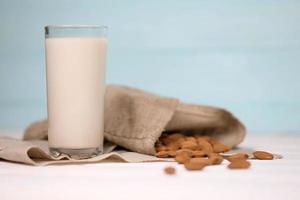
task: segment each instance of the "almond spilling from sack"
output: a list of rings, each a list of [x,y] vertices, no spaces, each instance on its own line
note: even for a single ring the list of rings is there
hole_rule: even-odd
[[[192,151],[192,156],[195,157],[205,157],[206,155],[204,151],[200,150],[194,150],[196,151]]]
[[[229,147],[223,144],[219,143],[216,143],[212,145],[213,147],[214,154],[215,153],[223,153],[228,151],[231,149]]]
[[[199,158],[193,158],[188,161],[189,162],[184,163],[184,167],[188,170],[201,170],[206,166],[209,164],[209,160],[208,162],[207,159]]]
[[[155,143],[156,156],[160,158],[174,158],[178,164],[183,164],[187,170],[202,170],[205,166],[218,165],[222,164],[224,158],[229,161],[228,168],[231,169],[245,169],[250,168],[251,164],[248,160],[248,154],[244,153],[237,153],[230,156],[223,156],[223,153],[227,152],[231,150],[231,148],[215,139],[207,136],[196,135],[185,135],[181,133],[174,133],[172,134],[165,134]],[[254,151],[253,154],[254,158],[262,160],[271,160],[275,157],[271,153],[263,151]],[[172,174],[175,173],[175,168],[171,167],[167,167],[163,170],[168,174]]]
[[[156,153],[156,157],[161,158],[165,158],[169,157],[168,151],[162,150],[164,151],[159,151]]]
[[[195,141],[189,140],[190,141],[186,140],[188,141],[183,141],[181,144],[181,148],[184,149],[196,150],[198,146],[197,141],[196,143],[196,139]]]
[[[248,159],[248,154],[242,153],[238,153],[234,154],[226,158],[228,161],[233,162],[235,160],[239,160],[244,159],[244,160]]]
[[[187,162],[191,159],[192,155],[192,151],[188,150],[180,150],[176,152],[175,160],[180,164],[183,164]]]
[[[213,152],[213,148],[211,144],[207,141],[203,139],[198,138],[198,149],[199,149],[203,151],[207,154],[211,153]]]
[[[260,151],[256,151],[254,152],[253,153],[253,154],[256,159],[265,160],[272,160],[274,158],[273,154],[269,153],[270,152]]]
[[[220,155],[216,153],[212,153],[208,155],[208,160],[209,160],[211,164],[216,165],[221,164],[223,160],[223,157]]]
[[[251,164],[246,160],[242,159],[240,160],[235,160],[228,165],[228,168],[233,169],[245,169],[249,168]]]

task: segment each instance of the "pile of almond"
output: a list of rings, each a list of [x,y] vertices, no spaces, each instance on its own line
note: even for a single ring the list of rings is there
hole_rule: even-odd
[[[221,155],[231,149],[229,147],[208,136],[190,135],[186,135],[179,133],[174,133],[172,134],[166,134],[159,138],[155,145],[156,151],[156,156],[160,158],[175,158],[178,164],[183,164],[187,170],[200,170],[207,166],[212,165],[217,165],[222,163],[223,159],[227,159],[230,163],[228,166],[229,169],[244,169],[249,168],[251,164],[248,160],[248,155],[244,153],[239,153],[229,156],[225,156]],[[273,154],[263,151],[256,151],[252,153],[256,159],[267,160],[273,160]],[[175,168],[171,167],[165,168],[165,173],[170,174],[175,174]]]

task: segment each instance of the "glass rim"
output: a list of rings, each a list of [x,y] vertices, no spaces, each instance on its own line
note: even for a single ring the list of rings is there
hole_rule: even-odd
[[[102,25],[87,25],[82,24],[78,25],[47,25],[43,28],[48,29],[66,29],[64,28],[69,29],[82,29],[86,28],[93,29],[108,29],[108,26]]]

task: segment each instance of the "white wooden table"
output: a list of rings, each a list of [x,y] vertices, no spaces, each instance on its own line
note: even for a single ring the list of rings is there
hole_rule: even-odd
[[[189,172],[182,167],[174,163],[164,163],[160,162],[152,163],[106,163],[71,165],[56,165],[52,166],[36,167],[0,161],[0,200],[13,199],[38,199],[42,200],[53,199],[82,199],[88,200],[93,199],[101,200],[116,199],[144,200],[151,199],[175,200],[178,199],[195,199],[199,200],[212,199],[224,200],[229,199],[241,199],[245,200],[262,199],[300,200],[300,134],[290,134],[274,135],[270,134],[260,135],[249,134],[242,146],[265,150],[280,154],[284,156],[282,160],[263,161],[253,160],[251,169],[247,170],[230,170],[226,168],[227,160],[220,166],[207,167],[203,171]],[[168,165],[176,166],[177,174],[173,176],[168,176],[163,173],[163,168]]]

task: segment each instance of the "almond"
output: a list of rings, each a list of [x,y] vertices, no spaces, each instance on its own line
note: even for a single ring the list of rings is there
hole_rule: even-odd
[[[176,155],[175,158],[176,162],[180,164],[183,164],[189,161],[190,159],[191,158],[185,155]]]
[[[169,150],[171,151],[167,151],[168,156],[171,157],[175,157],[176,155],[176,151],[175,151]]]
[[[207,154],[212,153],[213,151],[213,149],[210,143],[203,139],[199,139],[198,137],[198,148],[200,149]]]
[[[185,141],[181,143],[181,148],[184,149],[188,149],[193,150],[197,149],[198,146],[196,142],[194,141]]]
[[[211,163],[209,159],[207,158],[192,158],[188,161],[191,162],[196,163],[200,163],[206,165],[210,165]]]
[[[188,150],[180,150],[176,152],[175,160],[180,164],[182,164],[190,160],[190,159],[192,155],[192,151]]]
[[[176,169],[174,167],[170,166],[164,168],[164,172],[169,175],[172,175],[176,173]]]
[[[213,146],[213,152],[216,153],[223,153],[228,151],[231,149],[229,147],[221,143],[215,143],[211,146]]]
[[[201,170],[208,164],[204,164],[206,163],[195,161],[197,162],[193,161],[189,161],[189,162],[184,163],[185,168],[188,170]]]
[[[235,160],[229,164],[228,167],[228,168],[233,169],[245,169],[249,168],[251,164],[246,160]]]
[[[273,154],[269,153],[270,152],[260,151],[256,151],[254,152],[253,153],[253,154],[256,159],[265,160],[272,160],[274,158]]]
[[[211,164],[216,165],[221,164],[223,160],[223,157],[216,153],[211,153],[210,155],[209,153],[208,160],[209,160]]]
[[[248,154],[242,153],[238,153],[234,154],[226,158],[228,161],[233,162],[235,160],[247,160],[248,158]]]
[[[180,149],[176,151],[176,155],[180,155],[185,154],[189,157],[192,157],[193,156],[193,152],[195,152],[189,149]]]
[[[156,153],[156,157],[162,158],[166,158],[170,156],[169,155],[168,151],[160,151]]]
[[[200,150],[196,150],[192,152],[192,156],[195,157],[205,157],[206,155],[204,151]]]
[[[160,146],[155,147],[156,151],[158,152],[162,151],[166,151],[169,150],[167,146],[160,145]]]
[[[196,143],[197,143],[197,141],[195,137],[190,136],[185,138],[186,141],[190,141]]]

